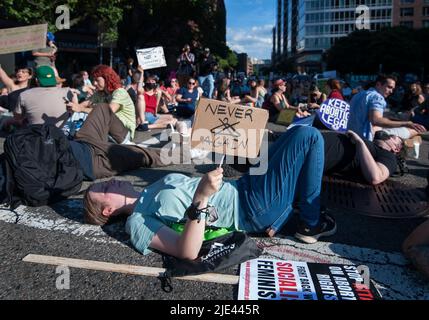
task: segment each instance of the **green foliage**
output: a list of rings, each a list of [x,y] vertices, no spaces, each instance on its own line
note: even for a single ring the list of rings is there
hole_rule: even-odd
[[[331,49],[326,52],[325,59],[327,63],[328,69],[335,69],[342,73],[360,73],[364,74],[377,73],[381,64],[383,68],[383,72],[420,72],[422,67],[429,67],[428,63],[424,58],[429,52],[427,41],[429,34],[426,28],[418,31],[396,26],[395,28],[387,28],[377,32],[371,32],[364,30],[354,32],[347,37],[339,39]]]
[[[129,0],[61,0],[1,0],[0,5],[0,12],[4,13],[6,19],[10,19],[27,24],[48,23],[48,27],[50,31],[56,31],[55,23],[58,15],[55,11],[58,5],[67,5],[70,9],[71,26],[72,26],[89,17],[98,22],[104,31],[104,39],[107,41],[115,41],[118,37],[117,27],[123,16],[124,10],[129,8]]]

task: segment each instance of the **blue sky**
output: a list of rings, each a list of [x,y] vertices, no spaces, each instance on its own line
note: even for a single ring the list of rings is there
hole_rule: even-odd
[[[227,15],[227,44],[233,50],[239,53],[246,52],[251,58],[266,59],[271,59],[272,43],[272,29],[275,23],[275,12],[276,0],[225,0]]]

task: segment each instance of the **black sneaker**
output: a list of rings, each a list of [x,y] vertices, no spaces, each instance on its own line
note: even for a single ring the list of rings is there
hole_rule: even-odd
[[[332,217],[327,214],[323,214],[318,225],[314,227],[309,227],[304,223],[300,223],[298,230],[295,234],[295,237],[303,242],[310,244],[316,243],[320,237],[325,236],[330,236],[335,234],[337,229],[335,221]]]
[[[150,131],[149,126],[148,128],[148,123],[145,123],[141,124],[136,127],[136,131]]]

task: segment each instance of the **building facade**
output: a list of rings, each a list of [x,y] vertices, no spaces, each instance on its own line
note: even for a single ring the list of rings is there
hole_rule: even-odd
[[[403,26],[411,28],[425,28],[429,27],[429,0],[394,0],[393,7],[393,26]]]
[[[282,39],[277,39],[275,61],[283,61],[287,58],[292,58],[296,65],[300,65],[308,71],[321,71],[323,53],[333,45],[338,39],[346,36],[357,29],[357,22],[369,22],[358,27],[375,31],[392,25],[392,0],[278,0],[277,17],[281,16],[281,21],[276,23],[276,28],[282,28],[276,32]]]

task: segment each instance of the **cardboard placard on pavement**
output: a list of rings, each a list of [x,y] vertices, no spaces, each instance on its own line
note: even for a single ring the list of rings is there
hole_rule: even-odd
[[[141,49],[137,50],[136,53],[139,65],[145,70],[147,70],[161,67],[165,67],[167,66],[164,53],[163,47],[159,46],[160,47],[156,47]]]
[[[241,264],[238,300],[375,300],[381,298],[379,293],[371,281],[369,267],[362,265],[362,266],[331,264],[312,263],[259,258],[245,262]]]
[[[39,24],[41,25],[36,25],[21,27],[14,28],[0,29],[0,54],[4,54],[27,51],[36,49],[45,48],[46,46],[47,24]]]
[[[257,158],[265,131],[265,127],[268,120],[268,112],[263,109],[232,104],[216,100],[206,99],[201,99],[196,110],[192,131],[191,143],[191,147],[228,155],[251,158]]]

